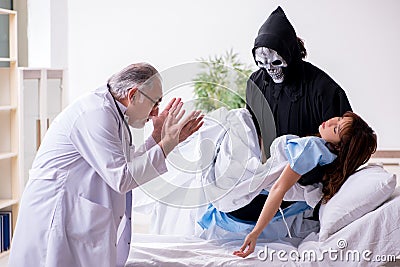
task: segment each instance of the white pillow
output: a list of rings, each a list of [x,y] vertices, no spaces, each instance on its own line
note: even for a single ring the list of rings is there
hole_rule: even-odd
[[[320,224],[320,228],[319,241],[325,241],[331,235],[379,206],[390,197],[396,186],[396,176],[389,173],[380,166],[376,165],[367,166],[350,176],[337,193],[326,204],[321,206],[319,214]]]

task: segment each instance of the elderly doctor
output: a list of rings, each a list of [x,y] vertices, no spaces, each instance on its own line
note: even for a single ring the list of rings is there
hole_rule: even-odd
[[[159,116],[158,107],[162,97],[161,79],[156,69],[147,63],[140,63],[131,65],[112,76],[104,86],[84,96],[64,110],[54,121],[48,131],[39,149],[29,174],[29,181],[23,194],[9,259],[9,266],[15,267],[38,266],[77,267],[123,266],[128,256],[131,230],[131,190],[167,171],[165,162],[165,158],[174,147],[200,128],[203,122],[199,111],[194,111],[184,118],[181,99],[173,99]],[[133,146],[128,124],[135,128],[142,128],[151,117],[153,120],[154,130],[143,146],[137,149]]]

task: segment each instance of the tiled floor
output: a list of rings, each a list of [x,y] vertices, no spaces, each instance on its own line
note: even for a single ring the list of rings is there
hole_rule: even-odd
[[[0,259],[0,267],[7,267],[8,260],[8,256],[1,256]]]

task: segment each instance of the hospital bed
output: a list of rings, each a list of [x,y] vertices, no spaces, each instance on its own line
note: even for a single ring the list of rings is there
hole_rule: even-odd
[[[243,233],[213,232],[203,230],[197,222],[206,209],[206,205],[197,205],[195,200],[202,197],[193,191],[180,189],[196,188],[200,186],[196,174],[181,173],[181,168],[189,166],[168,166],[170,171],[158,180],[154,180],[133,191],[133,214],[143,213],[150,217],[150,225],[146,234],[136,232],[132,237],[131,250],[126,266],[286,266],[381,266],[400,257],[400,187],[396,187],[396,175],[388,172],[376,164],[379,160],[371,160],[370,166],[365,166],[358,172],[349,177],[338,193],[325,205],[320,208],[320,228],[297,229],[293,223],[288,230],[303,233],[300,239],[298,234],[292,237],[286,234],[258,240],[255,252],[244,259],[232,255],[233,251],[238,250],[242,244],[244,237]],[[186,150],[188,158],[194,157],[193,148]],[[185,156],[185,151],[181,151],[181,156]],[[135,220],[135,215],[133,219],[135,233]]]
[[[336,259],[341,256],[347,262],[346,266],[380,266],[384,264],[381,260],[389,262],[400,256],[400,187],[397,188],[391,197],[375,210],[370,212],[346,226],[323,241],[319,241],[318,234],[312,233],[296,247],[282,241],[276,242],[267,242],[259,240],[255,252],[245,259],[234,256],[232,252],[240,247],[243,240],[233,239],[206,240],[193,236],[175,235],[141,234],[137,233],[133,235],[130,254],[126,266],[192,266],[265,266],[267,262],[269,266],[328,266],[343,266],[343,261]],[[304,255],[304,259],[313,252],[318,253],[319,258],[310,261],[294,260],[293,256]],[[266,246],[269,252],[276,251],[273,255],[266,259],[264,254],[259,251],[264,250]],[[330,256],[326,253],[322,256],[321,252],[330,250],[334,253]],[[279,260],[277,252],[283,251],[287,253],[281,255]],[[173,223],[169,219],[164,217],[164,223]],[[174,220],[175,225],[183,222]]]

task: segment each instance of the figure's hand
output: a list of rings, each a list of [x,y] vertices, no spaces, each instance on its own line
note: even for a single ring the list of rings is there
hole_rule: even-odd
[[[243,244],[239,251],[234,251],[233,254],[235,255],[244,258],[253,253],[255,249],[256,243],[258,237],[256,234],[252,233],[251,233],[247,235]]]
[[[182,108],[183,103],[177,98],[172,104],[165,119],[163,127],[162,126],[161,140],[159,143],[163,150],[165,156],[170,153],[177,144],[185,139],[196,131],[202,126],[203,122],[202,123],[203,116],[199,116],[201,111],[192,111],[186,118],[182,119],[185,112]]]
[[[175,99],[177,98],[173,98],[168,104],[162,112],[157,116],[153,116],[152,120],[153,124],[153,129],[152,136],[156,143],[158,143],[161,141],[162,129],[166,119],[168,115],[168,113],[171,108],[176,101],[179,103],[181,100],[181,98]]]

